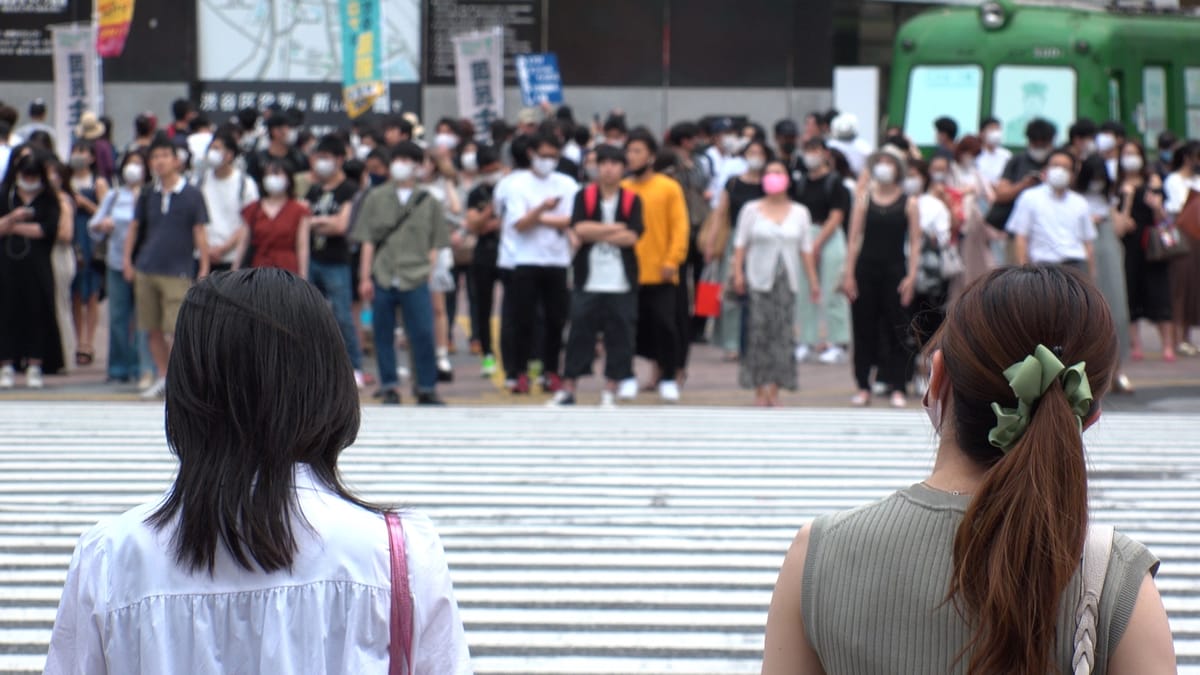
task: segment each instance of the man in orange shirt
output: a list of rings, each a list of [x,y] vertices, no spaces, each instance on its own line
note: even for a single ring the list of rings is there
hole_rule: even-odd
[[[680,265],[685,261],[688,249],[689,227],[688,213],[682,189],[677,181],[652,171],[658,144],[652,133],[643,127],[631,131],[625,145],[626,160],[631,175],[621,185],[639,196],[643,207],[644,232],[635,249],[639,268],[639,301],[637,335],[637,354],[656,361],[658,369],[658,389],[662,401],[671,403],[679,401],[680,395],[676,379],[681,341],[676,313]],[[637,391],[636,378],[622,383],[617,398],[628,400],[635,398]]]

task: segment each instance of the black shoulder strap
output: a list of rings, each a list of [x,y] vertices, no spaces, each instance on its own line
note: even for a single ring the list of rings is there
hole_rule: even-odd
[[[382,248],[393,235],[401,230],[403,225],[408,219],[426,199],[430,193],[423,191],[418,192],[411,205],[399,219],[395,225],[381,238],[374,244],[377,250]]]

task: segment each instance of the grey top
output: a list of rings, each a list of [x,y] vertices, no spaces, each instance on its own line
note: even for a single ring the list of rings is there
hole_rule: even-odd
[[[442,205],[436,198],[419,188],[412,191],[403,205],[394,183],[388,182],[374,188],[365,195],[351,234],[353,240],[376,245],[372,268],[372,277],[379,286],[405,291],[411,290],[427,282],[431,271],[430,252],[449,246],[449,234]]]
[[[945,600],[952,575],[953,538],[970,502],[970,496],[943,493],[920,483],[876,503],[842,513],[819,517],[812,523],[802,589],[802,610],[807,636],[829,675],[890,675],[896,673],[966,673],[969,654],[955,665],[955,658],[971,637],[970,627]],[[1157,572],[1158,561],[1144,546],[1118,533],[1115,538],[1099,608],[1100,623],[1095,674],[1106,672],[1109,655],[1127,627],[1144,575]],[[1072,672],[1074,613],[1081,589],[1078,572],[1064,593],[1058,628],[1057,662],[1062,672]]]

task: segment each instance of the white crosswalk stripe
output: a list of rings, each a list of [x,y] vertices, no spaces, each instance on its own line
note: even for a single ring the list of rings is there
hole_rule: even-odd
[[[922,414],[909,411],[651,409],[590,410],[369,408],[357,443],[340,463],[349,483],[369,500],[400,503],[430,515],[442,534],[477,673],[751,673],[759,670],[766,610],[779,565],[796,529],[812,516],[868,502],[924,478],[934,456],[933,437]],[[5,403],[0,421],[0,672],[37,672],[42,668],[65,571],[77,536],[98,519],[155,498],[168,486],[175,465],[162,436],[162,408],[153,405]],[[1164,562],[1158,580],[1171,621],[1182,672],[1200,673],[1200,448],[1195,417],[1113,414],[1088,434],[1093,516],[1147,544]]]

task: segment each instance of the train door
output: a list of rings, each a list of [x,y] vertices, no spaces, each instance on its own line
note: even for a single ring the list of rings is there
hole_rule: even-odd
[[[1183,69],[1184,90],[1183,94],[1185,119],[1182,126],[1185,131],[1186,138],[1200,138],[1200,67],[1188,66]],[[1180,127],[1177,123],[1176,128]]]
[[[1159,134],[1168,128],[1168,108],[1167,66],[1160,64],[1146,64],[1142,70],[1142,101],[1139,107],[1138,130],[1143,134],[1145,147],[1155,147]]]

